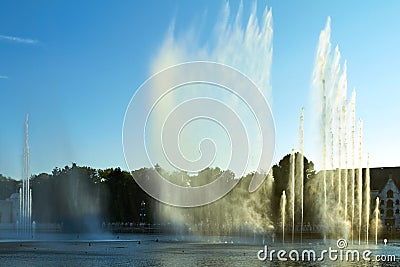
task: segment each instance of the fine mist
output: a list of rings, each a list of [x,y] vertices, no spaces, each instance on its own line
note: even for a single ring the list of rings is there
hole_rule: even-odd
[[[183,229],[189,229],[192,234],[209,236],[242,235],[249,233],[263,234],[272,232],[274,228],[274,222],[271,217],[272,211],[272,204],[273,176],[271,171],[266,178],[262,186],[252,193],[248,193],[248,188],[252,175],[247,176],[242,178],[239,184],[229,193],[220,199],[210,204],[194,208],[180,208],[171,206],[164,204],[160,204],[159,209],[159,215],[161,220],[165,223],[175,226],[176,234],[183,234]],[[218,175],[219,169],[206,169],[200,176],[194,177],[185,177],[183,183],[199,180],[209,179]],[[257,175],[266,175],[264,174],[254,174]]]
[[[240,3],[236,14],[232,14],[230,5],[227,1],[222,8],[211,33],[207,34],[208,40],[200,40],[200,34],[196,31],[197,27],[190,27],[182,32],[176,32],[173,22],[169,28],[165,38],[150,65],[150,74],[154,74],[166,68],[183,62],[201,60],[213,61],[231,66],[252,79],[266,99],[271,100],[271,87],[270,78],[272,58],[272,10],[266,7],[263,11],[261,18],[257,15],[257,6],[255,2],[248,16],[243,14],[243,3]],[[267,176],[264,170],[257,169],[258,148],[263,141],[255,128],[247,124],[247,128],[250,156],[244,177],[234,177],[242,180],[229,194],[213,203],[192,209],[181,209],[162,204],[159,212],[161,221],[170,222],[179,225],[189,225],[193,232],[204,234],[226,235],[245,231],[265,232],[273,229],[270,207],[273,177],[270,173],[263,184],[256,192],[249,194],[248,190],[252,174]],[[159,130],[154,125],[163,125],[164,115],[168,113],[181,102],[190,97],[205,96],[222,102],[234,110],[242,120],[248,122],[255,118],[244,110],[243,100],[232,94],[228,95],[217,89],[204,86],[199,86],[192,90],[179,91],[175,94],[163,95],[163,102],[154,112],[153,125],[150,121],[149,132],[150,139],[149,152],[154,162],[160,163],[161,167],[172,173],[173,172],[159,150]],[[216,159],[213,166],[205,166],[202,172],[203,178],[208,176],[207,180],[212,180],[216,177],[214,171],[218,169],[229,169],[225,164],[229,159],[230,152],[222,145],[222,149],[217,151]],[[219,129],[215,125],[199,124],[203,130],[193,129],[188,129],[187,139],[183,138],[180,147],[183,151],[186,147],[194,149],[198,144],[192,144],[196,136],[206,128],[206,134],[218,133]],[[197,186],[194,182],[196,177],[183,177],[178,173],[174,179],[179,185],[179,178],[186,181],[181,186]],[[218,136],[212,140],[219,145],[224,144],[222,137]],[[184,151],[188,155],[197,158],[188,152]]]
[[[55,168],[52,174],[41,174],[32,178],[33,210],[33,219],[38,223],[56,223],[60,225],[62,231],[67,232],[84,233],[99,232],[105,215],[105,208],[107,203],[108,195],[96,178],[95,170],[84,167],[77,167],[74,163],[71,168],[67,166],[63,169]]]

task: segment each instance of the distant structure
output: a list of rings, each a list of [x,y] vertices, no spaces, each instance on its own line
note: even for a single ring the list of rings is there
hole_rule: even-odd
[[[30,186],[30,160],[29,141],[28,116],[27,114],[25,125],[25,144],[23,156],[23,175],[21,179],[22,184],[19,189],[19,193],[14,193],[8,198],[4,200],[0,200],[0,229],[11,229],[15,227],[19,233],[30,233],[32,229],[32,219],[31,221],[32,213],[32,192]]]
[[[24,160],[24,164],[22,182],[22,186],[19,191],[20,200],[19,211],[19,221],[17,222],[17,226],[21,232],[31,232],[32,222],[31,218],[32,214],[31,212],[32,208],[32,192],[30,188],[30,162],[29,139],[28,115],[28,113],[26,117],[25,128],[25,137]]]
[[[376,199],[377,196],[379,196],[380,202],[380,214],[382,225],[386,227],[386,230],[395,232],[400,232],[400,167],[387,167],[383,168],[371,168],[371,201]]]

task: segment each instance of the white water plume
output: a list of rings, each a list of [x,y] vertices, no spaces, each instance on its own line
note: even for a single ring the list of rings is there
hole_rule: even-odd
[[[207,39],[200,42],[202,32],[194,26],[182,31],[177,32],[173,22],[170,26],[165,38],[150,65],[150,74],[154,74],[168,67],[188,61],[213,61],[231,66],[249,77],[258,87],[266,99],[271,100],[271,88],[270,77],[272,58],[272,10],[266,6],[260,19],[257,13],[257,5],[254,4],[247,18],[243,11],[243,3],[240,4],[236,13],[232,12],[229,2],[226,2],[222,8],[211,33],[206,33]],[[252,98],[259,98],[254,94],[237,96],[216,86],[199,85],[185,86],[171,92],[164,96],[154,109],[149,119],[148,127],[151,141],[149,147],[149,152],[156,163],[169,170],[176,170],[165,158],[160,148],[159,133],[159,127],[165,119],[165,114],[168,114],[182,102],[201,97],[206,97],[220,101],[235,111],[240,119],[246,123],[246,130],[248,135],[249,151],[250,158],[247,166],[246,173],[257,171],[257,161],[261,156],[260,145],[265,141],[259,133],[254,116],[243,101]],[[228,166],[231,148],[229,140],[220,125],[203,119],[189,124],[183,129],[180,148],[183,155],[190,160],[196,160],[199,156],[197,147],[200,140],[210,137],[215,142],[217,150],[214,162],[208,167],[219,167],[225,170]],[[216,113],[219,111],[213,107],[208,108]]]
[[[322,167],[319,174],[318,183],[323,185],[319,194],[321,206],[319,206],[321,223],[324,227],[324,236],[336,237],[341,236],[347,238],[350,233],[353,242],[353,235],[357,232],[359,243],[361,242],[361,234],[364,226],[368,232],[369,222],[369,212],[363,212],[363,194],[366,196],[370,194],[369,181],[363,186],[362,159],[362,121],[359,122],[357,152],[356,151],[355,106],[355,91],[353,91],[350,101],[347,101],[347,61],[341,62],[341,54],[338,45],[332,52],[330,18],[328,18],[325,29],[321,31],[317,51],[313,76],[313,95],[316,95],[316,107],[320,132],[320,160]],[[366,242],[369,236],[366,235]],[[356,156],[358,161],[356,166]]]
[[[282,193],[281,199],[280,202],[281,217],[281,221],[282,225],[281,224],[282,230],[282,242],[285,243],[285,226],[286,208],[286,198],[285,189]]]
[[[257,15],[257,6],[255,2],[248,16],[243,11],[243,3],[239,5],[237,12],[232,12],[229,2],[226,2],[222,8],[211,33],[205,33],[205,41],[196,25],[181,31],[177,31],[174,22],[170,25],[165,38],[152,61],[150,67],[150,74],[154,74],[168,67],[188,61],[213,61],[231,66],[235,68],[250,78],[257,86],[262,93],[263,97],[270,100],[271,96],[271,88],[270,77],[272,58],[272,11],[268,6],[264,9],[261,17]],[[158,128],[154,125],[162,125],[165,115],[169,113],[181,103],[200,97],[214,99],[225,104],[235,111],[242,121],[246,122],[246,132],[248,133],[249,157],[246,174],[256,172],[265,175],[266,170],[257,169],[257,160],[261,154],[259,149],[264,141],[253,124],[254,116],[247,111],[242,99],[258,98],[253,94],[237,96],[215,86],[198,85],[185,86],[165,95],[154,109],[149,119],[148,130],[151,141],[147,142],[149,146],[149,152],[153,162],[158,164],[169,172],[176,171],[162,154]],[[190,160],[196,160],[199,156],[198,141],[211,136],[216,148],[215,158],[209,167],[227,170],[231,149],[229,137],[230,132],[221,131],[221,126],[211,122],[202,120],[192,120],[182,131],[179,147],[181,154]],[[239,221],[234,218],[226,219],[226,224],[233,228],[235,224],[249,223],[255,229],[269,229],[272,225],[269,210],[268,201],[257,199],[257,194],[252,194],[249,199],[238,201],[243,208]],[[177,209],[166,207],[168,211],[162,213],[168,217],[182,218],[178,221],[197,224],[202,223],[190,221]],[[211,210],[208,214],[214,214],[209,219],[224,220],[215,214],[224,214],[218,211],[224,209],[217,202],[210,205]],[[260,190],[270,196],[273,178],[271,173]],[[225,199],[220,199],[219,203],[223,203]],[[214,107],[206,107],[212,110]]]

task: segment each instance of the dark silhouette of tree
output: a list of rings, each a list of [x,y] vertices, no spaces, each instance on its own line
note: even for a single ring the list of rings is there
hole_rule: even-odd
[[[188,209],[176,208],[163,204],[149,196],[138,185],[134,179],[148,179],[157,172],[170,181],[178,185],[195,187],[210,183],[222,175],[226,179],[237,179],[231,171],[218,168],[207,168],[195,174],[177,171],[170,173],[157,164],[154,168],[141,168],[130,173],[119,168],[111,168],[103,170],[98,170],[88,167],[82,167],[73,162],[71,166],[61,168],[55,167],[50,174],[44,173],[32,176],[31,183],[33,202],[32,216],[34,220],[40,223],[55,222],[62,224],[65,231],[88,231],[95,230],[104,222],[130,222],[135,223],[144,222],[149,223],[160,222],[162,211],[172,211],[179,213],[193,224],[201,224],[203,228],[207,227],[226,234],[241,230],[223,227],[225,221],[233,225],[240,225],[245,220],[253,220],[258,222],[258,226],[265,229],[279,220],[279,204],[282,191],[289,189],[290,155],[286,155],[278,164],[273,166],[273,179],[268,177],[255,193],[249,194],[248,189],[251,180],[254,175],[268,176],[264,173],[251,173],[240,179],[238,185],[230,192],[219,200],[210,204],[195,208]],[[304,156],[304,185],[305,207],[311,207],[313,202],[312,194],[308,194],[307,183],[316,176],[313,163]],[[20,182],[0,175],[0,198],[5,199],[18,190]],[[305,221],[313,221],[312,213],[305,209]],[[142,200],[146,203],[145,210],[141,210]],[[169,220],[164,214],[162,218],[164,223]],[[146,218],[140,217],[140,213],[146,213]]]
[[[11,194],[17,192],[18,188],[18,182],[8,177],[4,177],[4,176],[0,174],[0,199],[5,199],[9,197],[10,197]]]

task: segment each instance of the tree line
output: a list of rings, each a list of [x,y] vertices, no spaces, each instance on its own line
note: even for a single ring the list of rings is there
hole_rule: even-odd
[[[132,176],[143,177],[156,170],[173,183],[184,186],[198,186],[209,183],[221,175],[224,171],[218,168],[208,168],[194,175],[182,172],[168,172],[157,165],[153,168],[144,168],[136,170],[130,173],[119,168],[112,168],[101,170],[75,164],[61,168],[54,168],[51,173],[43,173],[31,176],[32,200],[32,219],[40,223],[60,223],[65,231],[94,230],[102,224],[110,222],[157,223],[169,223],[178,222],[195,225],[203,231],[207,228],[214,229],[219,228],[219,232],[230,233],[236,225],[247,224],[252,227],[267,228],[279,221],[279,204],[282,191],[289,188],[290,155],[286,155],[279,163],[273,166],[272,174],[262,173],[252,173],[242,178],[237,186],[225,196],[216,202],[200,207],[188,209],[177,208],[162,204],[145,193],[137,184]],[[21,185],[20,181],[0,175],[0,199],[5,199],[18,190]],[[305,191],[308,182],[315,177],[314,164],[304,157],[304,175]],[[264,182],[256,192],[250,194],[247,189],[253,175],[263,175],[267,177]],[[305,220],[313,221],[312,215],[305,211]],[[306,194],[305,204],[312,203],[312,199],[308,199]],[[145,208],[140,204],[145,202]]]

